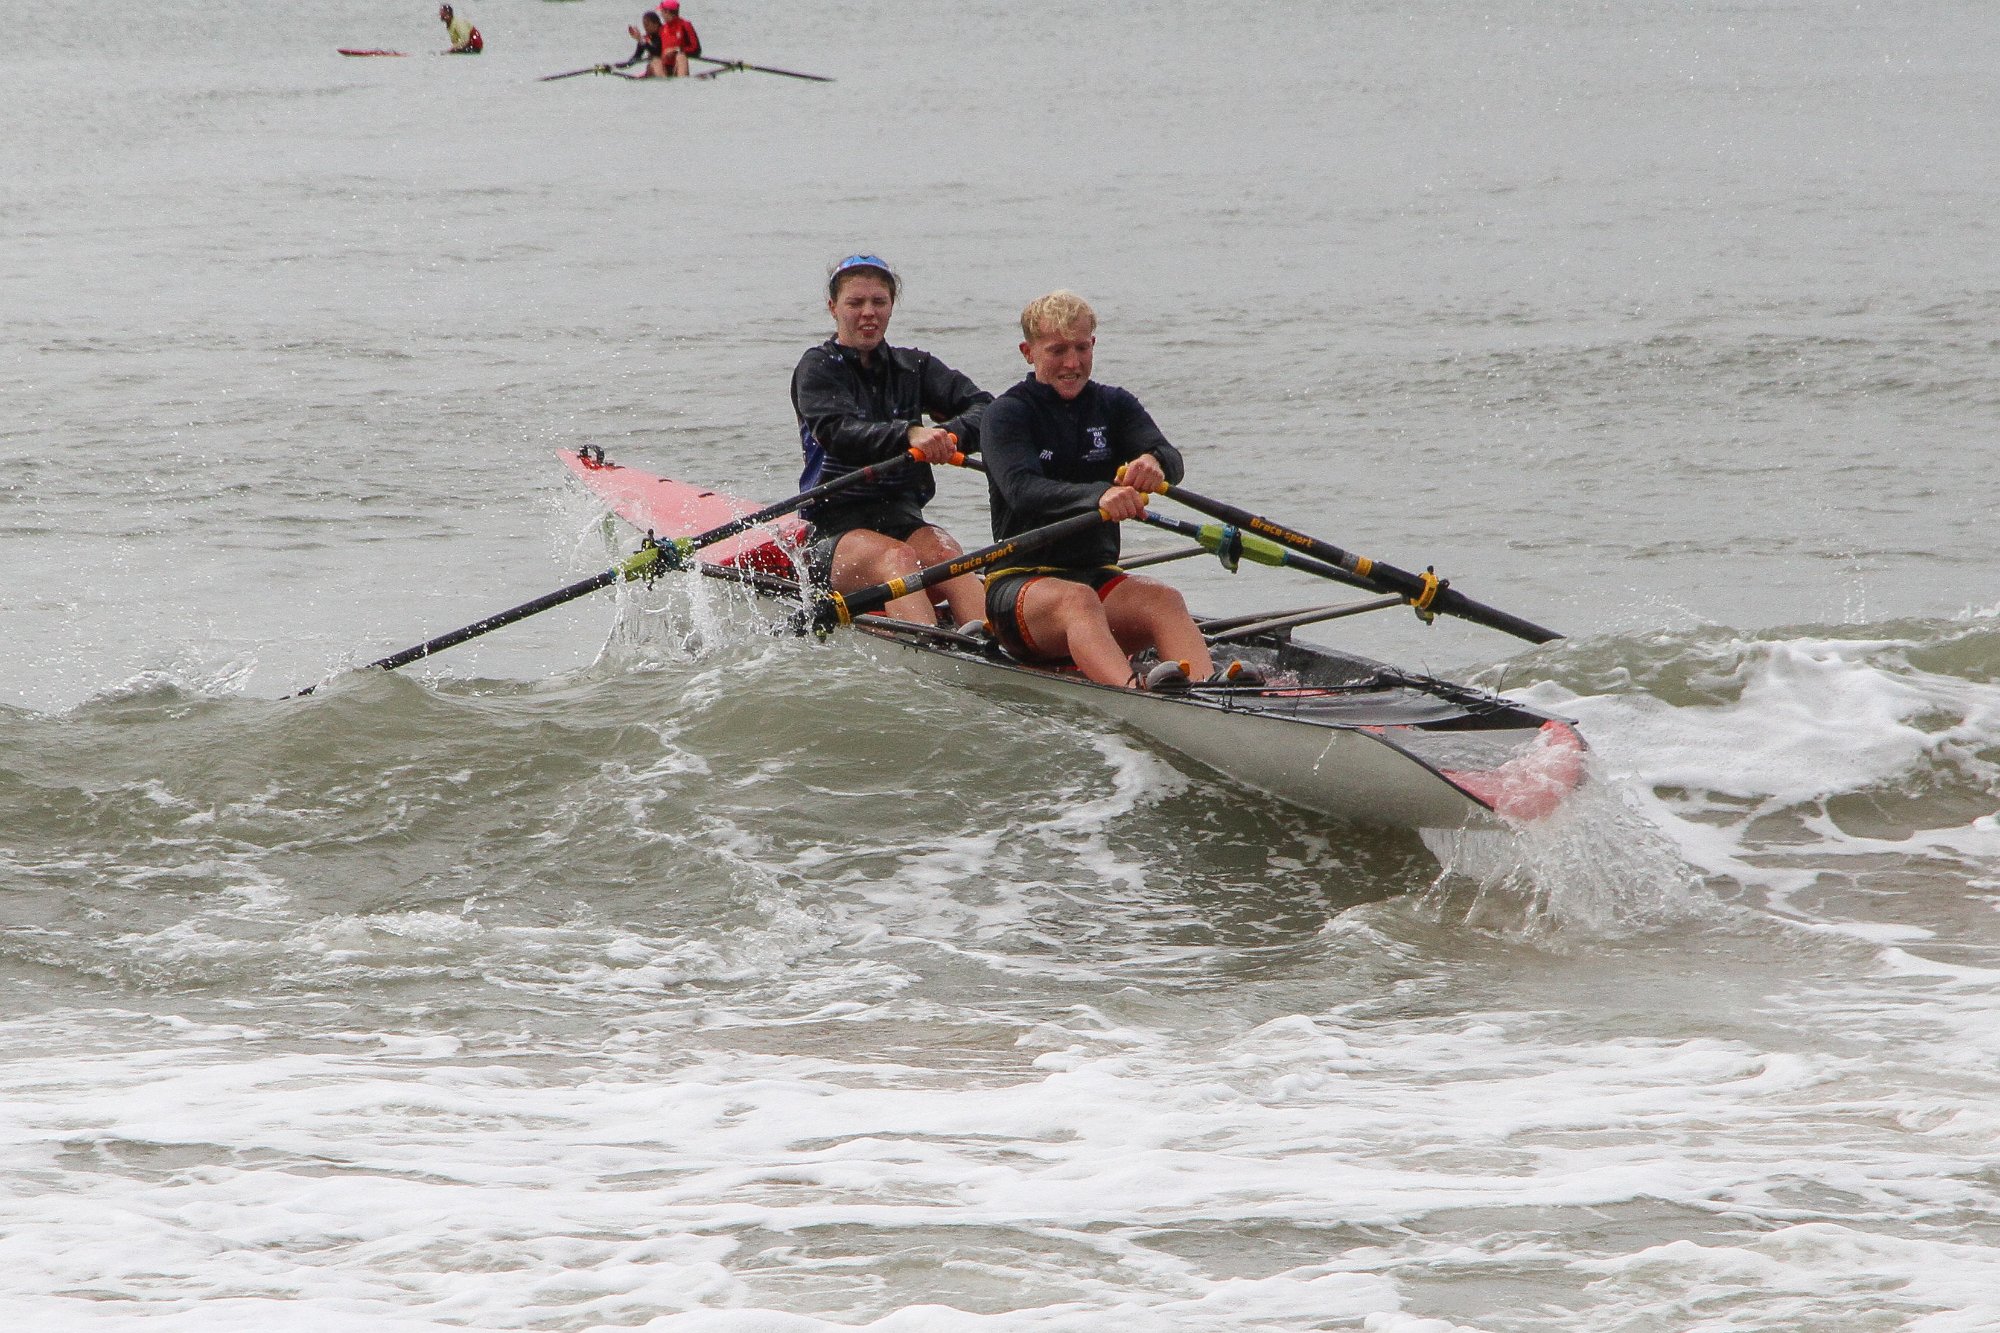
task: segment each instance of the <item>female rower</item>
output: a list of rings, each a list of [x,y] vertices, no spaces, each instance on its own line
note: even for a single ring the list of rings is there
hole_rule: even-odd
[[[658,13],[650,10],[641,15],[641,24],[628,26],[628,32],[637,42],[634,52],[620,67],[644,63],[644,73],[636,77],[661,77],[670,76],[665,55],[662,22]]]
[[[902,467],[885,478],[858,483],[802,511],[810,525],[806,570],[816,584],[844,594],[904,576],[964,553],[952,536],[923,519],[923,508],[936,492],[931,463],[948,462],[954,453],[978,450],[980,420],[993,396],[925,351],[890,346],[884,342],[901,283],[887,263],[874,255],[854,255],[837,263],[829,276],[827,308],[836,323],[833,337],[804,353],[793,375],[791,390],[804,456],[801,491],[916,450],[922,460]],[[888,603],[883,612],[894,619],[935,624],[937,606],[947,607],[954,624],[977,623],[984,618],[984,593],[978,576],[967,573]]]

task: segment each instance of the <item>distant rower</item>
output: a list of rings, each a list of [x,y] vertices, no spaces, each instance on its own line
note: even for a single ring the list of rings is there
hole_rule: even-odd
[[[689,58],[701,56],[701,45],[693,25],[681,17],[678,0],[664,0],[657,6],[661,19],[662,54],[664,65],[662,72],[677,76],[686,76],[689,72]]]
[[[449,4],[439,7],[439,18],[445,24],[451,45],[446,54],[477,54],[483,52],[483,38],[477,28],[465,19],[457,17]]]
[[[638,43],[633,53],[620,67],[643,63],[645,67],[643,74],[630,77],[656,77],[670,74],[663,56],[663,44],[662,25],[658,14],[648,9],[642,16],[640,25],[628,25],[628,32]]]

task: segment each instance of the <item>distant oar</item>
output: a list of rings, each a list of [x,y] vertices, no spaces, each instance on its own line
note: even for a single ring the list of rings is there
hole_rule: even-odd
[[[808,503],[857,484],[891,475],[919,457],[915,450],[886,462],[867,466],[749,514],[743,515],[695,536],[660,539],[649,534],[646,544],[635,554],[604,571],[523,604],[367,664],[366,669],[392,670],[614,584],[690,566],[695,551],[792,512]],[[311,694],[317,686],[307,686],[296,693]]]
[[[1171,484],[1163,484],[1157,491],[1203,513],[1274,540],[1345,571],[1376,591],[1397,593],[1407,598],[1420,613],[1452,615],[1536,643],[1544,643],[1564,637],[1559,633],[1470,599],[1450,588],[1431,571],[1419,575],[1348,552],[1332,544],[1241,509]]]
[[[997,565],[1017,554],[1039,549],[1092,529],[1110,519],[1099,510],[1065,519],[939,564],[920,569],[915,574],[876,585],[849,594],[827,593],[817,596],[811,605],[793,614],[789,625],[795,633],[824,633],[909,594],[926,589],[949,578]]]
[[[825,82],[834,82],[834,78],[748,63],[740,61],[724,60],[702,56],[693,56],[692,59],[719,66],[724,70],[747,70],[761,72],[807,80]]]
[[[612,66],[608,64],[599,64],[593,66],[546,76],[540,76],[536,81],[551,81],[591,74],[603,74],[612,72]]]

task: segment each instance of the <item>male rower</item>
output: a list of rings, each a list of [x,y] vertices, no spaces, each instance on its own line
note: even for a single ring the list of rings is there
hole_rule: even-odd
[[[451,45],[446,54],[477,54],[483,52],[483,39],[477,28],[467,20],[455,15],[451,5],[440,6],[439,18],[445,24]]]
[[[1066,518],[1095,511],[1119,521],[1141,517],[1151,492],[1184,476],[1183,459],[1133,394],[1091,379],[1097,322],[1093,309],[1073,292],[1057,291],[1033,300],[1022,312],[1020,349],[1032,372],[989,405],[981,426],[994,539],[1000,541]],[[1160,690],[1183,689],[1214,674],[1209,647],[1178,592],[1169,585],[1119,569],[1119,524],[1114,520],[1035,554],[1036,564],[1000,569],[987,576],[987,626],[1004,648],[1023,660],[1071,660],[1089,679],[1103,684]],[[1130,657],[1154,649],[1161,661],[1140,678]],[[1255,685],[1255,674],[1235,663],[1230,679]]]

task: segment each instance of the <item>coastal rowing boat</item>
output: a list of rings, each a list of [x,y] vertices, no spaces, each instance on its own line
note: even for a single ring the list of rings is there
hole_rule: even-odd
[[[1497,695],[1292,639],[1289,625],[1236,618],[1202,622],[1212,637],[1230,634],[1226,650],[1265,672],[1264,685],[1198,687],[1186,693],[1151,693],[1099,685],[1072,671],[1013,660],[985,637],[868,615],[853,622],[863,649],[931,676],[1007,699],[1087,708],[1229,777],[1310,810],[1356,823],[1447,829],[1524,823],[1550,815],[1584,782],[1586,745],[1570,722]],[[607,509],[638,529],[664,538],[702,533],[755,508],[733,497],[612,463],[588,452],[560,456]],[[779,597],[797,597],[791,553],[797,549],[803,526],[791,517],[704,548],[697,570]]]

